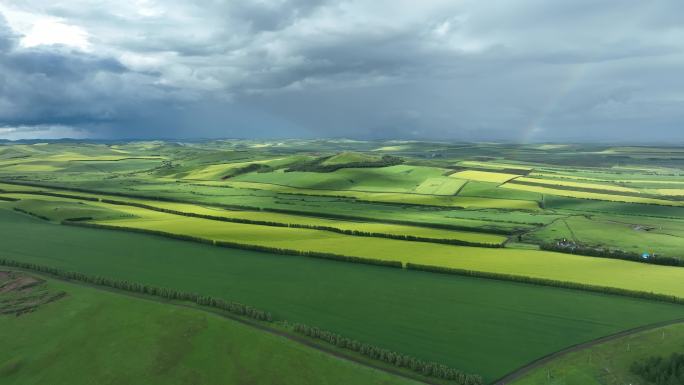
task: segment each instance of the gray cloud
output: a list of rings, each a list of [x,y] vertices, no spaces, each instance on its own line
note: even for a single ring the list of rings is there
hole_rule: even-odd
[[[684,75],[684,24],[678,19],[684,8],[680,1],[647,2],[632,0],[621,2],[584,0],[561,2],[534,0],[502,1],[364,1],[300,0],[194,2],[183,0],[125,2],[78,0],[57,3],[41,0],[20,0],[5,8],[10,25],[0,19],[0,126],[27,127],[34,125],[70,126],[99,137],[238,137],[329,136],[487,140],[519,140],[684,141]],[[90,48],[86,53],[70,46],[22,46],[21,20],[26,15],[54,18],[87,31]]]

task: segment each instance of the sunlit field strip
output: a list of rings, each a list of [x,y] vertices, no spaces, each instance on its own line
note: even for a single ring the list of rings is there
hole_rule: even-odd
[[[613,178],[599,178],[568,174],[562,174],[534,171],[527,176],[534,177],[549,178],[565,179],[582,180],[594,182],[609,182],[631,184],[684,184],[684,180],[680,181],[674,180],[652,179],[626,179],[624,175],[615,174]]]
[[[519,176],[517,174],[513,174],[494,172],[490,172],[471,170],[465,170],[467,171],[462,171],[449,175],[449,177],[483,182],[504,183]]]
[[[88,194],[88,196],[142,204],[154,207],[188,213],[221,217],[299,225],[332,227],[343,230],[416,237],[436,239],[456,240],[497,245],[505,241],[506,237],[500,235],[483,233],[440,229],[426,227],[366,222],[347,221],[276,213],[252,211],[230,210],[213,207],[182,203],[153,201],[149,200],[102,196]],[[71,200],[67,198],[28,194],[15,194],[4,194],[4,196],[25,200],[58,201]],[[117,211],[124,211],[125,206],[106,204],[111,209]],[[83,202],[90,206],[99,206],[94,202]],[[79,193],[73,193],[77,195],[86,195]]]
[[[632,188],[625,187],[608,184],[592,183],[577,182],[561,180],[547,179],[534,178],[526,177],[519,177],[515,181],[537,183],[562,186],[584,188],[604,190],[609,190],[621,192],[633,193],[637,194],[640,193],[640,190]]]
[[[668,206],[675,206],[680,207],[684,206],[684,202],[663,200],[659,199],[642,197],[636,197],[598,193],[557,189],[548,187],[534,186],[511,183],[507,183],[500,187],[506,188],[561,196],[584,199],[588,199],[610,201],[618,202],[635,203],[650,204]]]
[[[535,250],[495,249],[434,244],[377,238],[357,237],[315,230],[286,228],[231,223],[179,216],[132,207],[121,206],[116,208],[140,217],[136,219],[106,220],[99,223],[126,228],[147,229],[187,235],[213,240],[241,243],[293,250],[312,251],[386,260],[392,260],[431,265],[526,276],[659,293],[684,297],[684,269],[610,259],[596,258]],[[94,204],[108,206],[102,203]]]

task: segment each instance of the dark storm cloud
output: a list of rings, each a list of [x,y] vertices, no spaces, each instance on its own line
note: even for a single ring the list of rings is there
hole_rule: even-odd
[[[373,1],[298,0],[193,2],[184,0],[118,2],[77,0],[57,3],[40,0],[23,0],[0,8],[12,23],[0,23],[0,126],[60,125],[78,128],[95,136],[132,137],[223,137],[344,136],[372,138],[415,138],[489,140],[684,141],[684,75],[684,26],[680,18],[684,5],[676,1],[647,2],[632,0],[622,2],[581,0],[553,2],[539,0],[493,1]],[[80,27],[87,35],[88,47],[48,45],[27,46],[21,43],[39,18],[53,18],[66,25]]]

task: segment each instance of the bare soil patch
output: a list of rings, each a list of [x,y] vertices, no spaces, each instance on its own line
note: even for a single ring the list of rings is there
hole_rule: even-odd
[[[34,311],[44,304],[57,300],[65,296],[66,292],[51,289],[44,280],[28,275],[22,272],[8,271],[0,271],[0,315],[4,315],[12,314],[17,316]]]

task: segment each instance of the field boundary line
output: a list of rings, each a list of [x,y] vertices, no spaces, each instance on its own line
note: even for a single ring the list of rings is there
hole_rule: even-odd
[[[538,368],[546,364],[571,353],[581,351],[594,346],[638,333],[684,322],[684,318],[679,318],[674,320],[664,321],[637,327],[582,343],[574,345],[550,354],[535,360],[495,381],[490,385],[506,385],[522,377],[533,370]]]
[[[443,385],[451,382],[447,380],[439,381],[434,381],[407,373],[390,367],[376,364],[370,359],[358,358],[351,354],[347,354],[341,349],[333,349],[322,343],[317,343],[315,339],[305,337],[269,326],[265,324],[218,309],[214,309],[201,305],[194,305],[174,300],[129,291],[58,276],[45,272],[36,271],[26,268],[11,266],[2,266],[8,269],[22,271],[75,285],[85,287],[152,302],[195,310],[216,315],[223,318],[228,319],[273,335],[284,338],[330,355],[337,358],[410,380],[419,383],[430,385]]]

